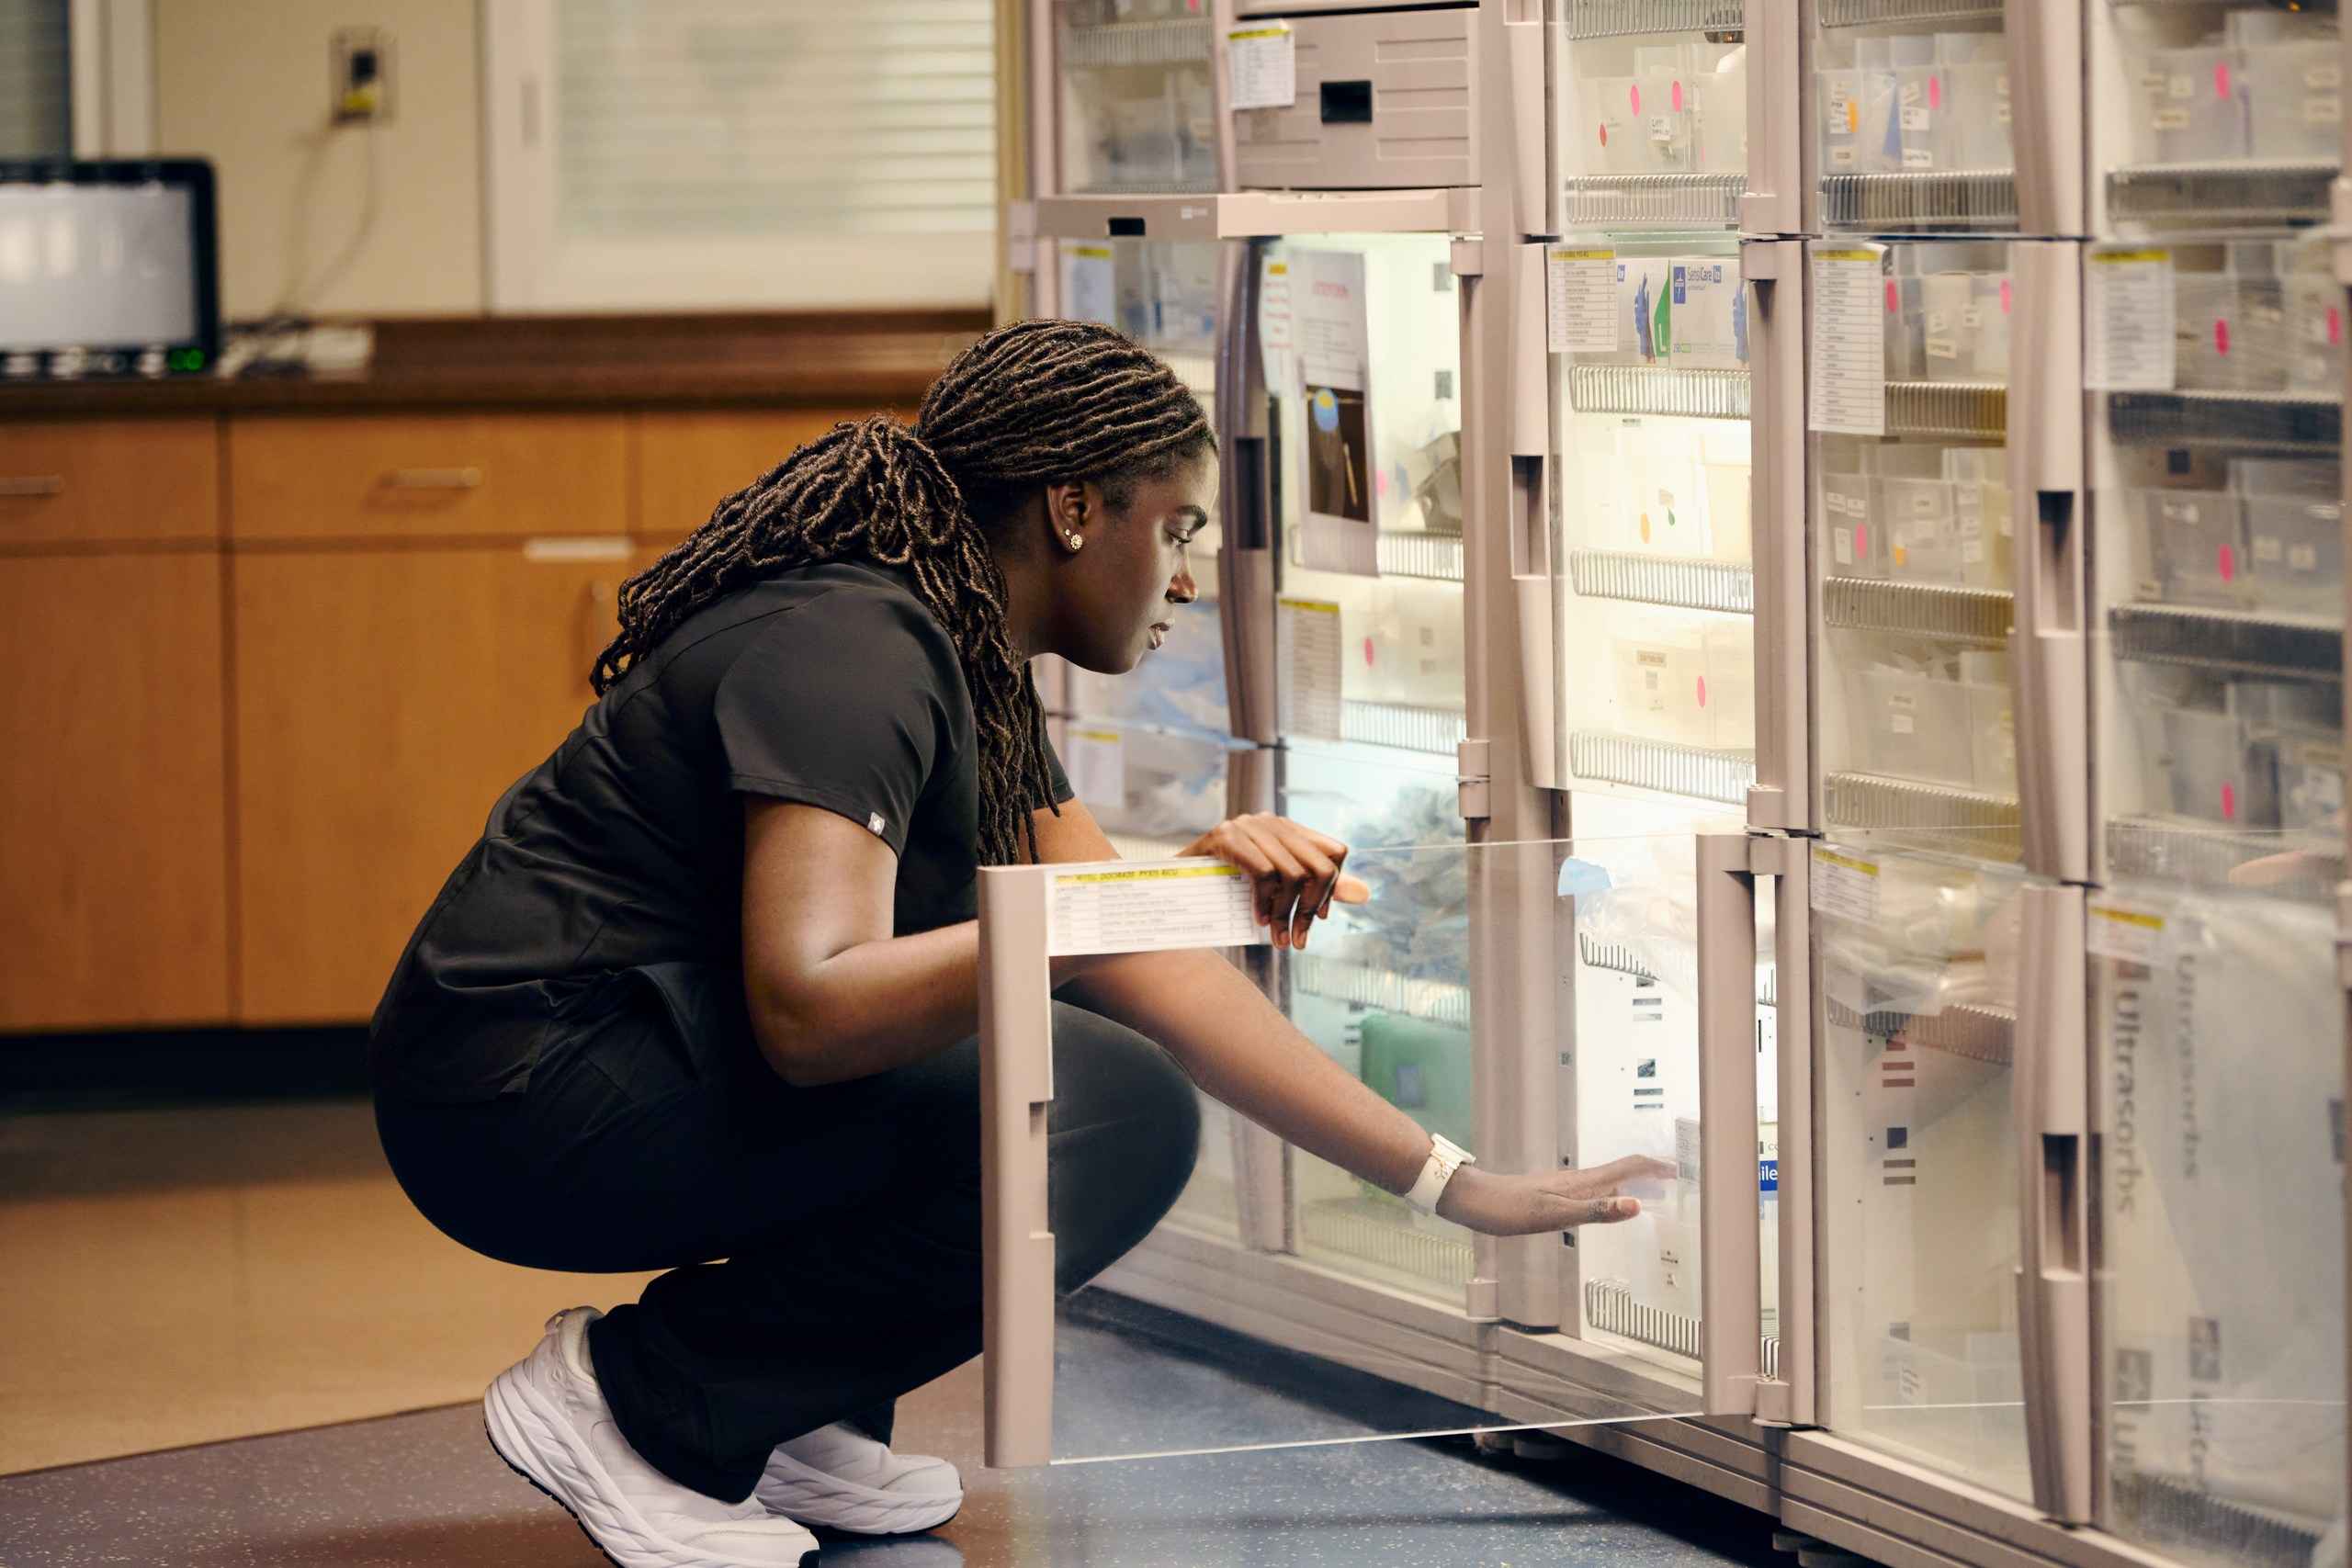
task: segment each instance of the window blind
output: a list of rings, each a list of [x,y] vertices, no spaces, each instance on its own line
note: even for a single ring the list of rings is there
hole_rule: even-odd
[[[554,41],[555,231],[574,240],[863,236],[986,234],[996,223],[991,0],[558,0]]]
[[[71,74],[68,26],[70,0],[0,0],[0,158],[62,158],[72,152]]]

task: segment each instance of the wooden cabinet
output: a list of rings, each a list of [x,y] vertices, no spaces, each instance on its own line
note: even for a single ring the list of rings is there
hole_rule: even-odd
[[[202,542],[217,539],[220,532],[219,426],[210,417],[96,421],[31,420],[0,423],[0,547],[162,539]]]
[[[22,1031],[214,1022],[227,1016],[229,908],[222,716],[221,557],[207,552],[0,558],[0,668],[10,671],[6,743],[0,743],[0,1029]]]
[[[647,537],[673,541],[700,527],[722,499],[753,482],[797,449],[828,433],[837,423],[862,417],[872,410],[812,408],[808,409],[644,413],[639,416],[635,529]]]
[[[479,414],[379,414],[360,418],[258,416],[234,418],[229,429],[230,532],[238,540],[346,537],[382,539],[617,535],[628,531],[629,502],[627,415],[504,413]]]
[[[233,562],[239,906],[242,915],[239,1019],[251,1024],[364,1020],[370,1014],[413,930],[508,785],[549,754],[593,701],[586,672],[612,630],[613,592],[630,569],[628,547],[616,538],[604,550],[575,540],[540,547],[241,553]]]

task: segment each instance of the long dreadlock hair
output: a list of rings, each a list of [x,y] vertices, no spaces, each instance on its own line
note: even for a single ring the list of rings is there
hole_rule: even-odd
[[[926,391],[912,429],[885,415],[840,424],[718,505],[707,524],[652,566],[625,581],[616,598],[620,631],[599,657],[590,678],[600,695],[704,604],[767,573],[820,562],[857,558],[911,570],[920,596],[956,644],[975,710],[981,859],[993,864],[1036,857],[1033,811],[1053,806],[1041,707],[1030,671],[1010,640],[1005,619],[1006,582],[985,534],[1046,482],[1094,479],[1114,510],[1124,509],[1136,483],[1168,472],[1214,446],[1210,427],[1197,400],[1166,366],[1125,335],[1091,322],[1030,320],[988,333],[957,356]]]

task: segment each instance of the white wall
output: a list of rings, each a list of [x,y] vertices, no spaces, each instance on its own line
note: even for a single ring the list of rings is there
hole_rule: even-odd
[[[322,6],[314,0],[155,0],[156,152],[209,156],[219,171],[222,311],[230,320],[262,316],[283,302],[299,252],[306,276],[316,278],[351,240],[361,221],[369,156],[366,128],[329,130],[330,37],[338,26],[379,26],[393,33],[396,103],[391,119],[378,127],[378,209],[370,235],[330,288],[297,303],[314,313],[373,315],[471,313],[483,310],[477,0],[356,0]]]

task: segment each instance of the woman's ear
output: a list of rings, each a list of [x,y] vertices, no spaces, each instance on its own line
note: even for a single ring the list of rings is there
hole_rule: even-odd
[[[1059,481],[1046,486],[1044,513],[1052,549],[1059,555],[1074,555],[1082,548],[1099,520],[1099,508],[1090,494],[1091,487],[1081,482]]]

